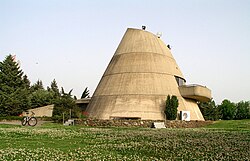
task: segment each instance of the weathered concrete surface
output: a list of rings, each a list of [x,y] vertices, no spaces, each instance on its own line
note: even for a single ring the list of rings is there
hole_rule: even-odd
[[[211,90],[204,86],[198,85],[182,85],[184,86],[180,86],[179,89],[181,94],[184,98],[188,98],[197,100],[201,102],[206,102],[210,100],[211,98],[212,100],[211,94]]]
[[[32,109],[29,109],[28,111],[28,115],[27,112],[23,112],[22,115],[24,116],[28,116],[26,115],[30,116],[31,115],[31,111],[32,111],[36,114],[33,116],[38,117],[52,117],[54,106],[55,105],[49,105],[45,106]]]
[[[191,120],[204,120],[195,100],[191,99],[184,99],[181,95],[175,77],[184,78],[178,66],[169,49],[160,38],[153,34],[144,30],[134,29],[129,28],[126,32],[109,64],[94,93],[87,108],[87,111],[90,117],[101,119],[130,118],[139,118],[143,120],[164,120],[165,116],[164,111],[167,95],[176,95],[179,101],[179,106],[178,111],[184,110],[186,111],[190,111],[191,116]]]

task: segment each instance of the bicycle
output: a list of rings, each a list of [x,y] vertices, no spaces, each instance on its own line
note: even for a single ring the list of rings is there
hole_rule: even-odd
[[[32,111],[30,112],[32,112],[31,116],[25,116],[22,121],[21,124],[24,126],[28,123],[29,126],[35,126],[37,123],[37,119],[33,116],[36,114]]]

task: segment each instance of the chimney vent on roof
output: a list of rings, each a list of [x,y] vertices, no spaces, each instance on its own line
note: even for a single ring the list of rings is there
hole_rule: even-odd
[[[163,35],[162,34],[161,32],[157,32],[156,36],[159,38]]]

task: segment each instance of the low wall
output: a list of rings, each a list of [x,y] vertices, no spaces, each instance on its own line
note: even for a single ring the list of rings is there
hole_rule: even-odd
[[[88,119],[84,119],[80,120],[76,120],[76,122],[74,123],[81,125],[95,127],[143,127],[148,128],[152,127],[152,123],[155,122],[164,122],[162,121],[144,120],[106,120]],[[183,121],[177,120],[169,121],[171,120],[166,120],[165,123],[166,127],[169,128],[192,128],[201,127],[210,124],[212,124],[212,121]]]
[[[32,111],[36,114],[33,116],[38,117],[52,117],[54,106],[55,105],[49,105],[45,106],[32,109],[29,109],[28,111],[28,115],[27,112],[23,112],[22,115],[25,116],[29,116],[31,115],[31,111]]]

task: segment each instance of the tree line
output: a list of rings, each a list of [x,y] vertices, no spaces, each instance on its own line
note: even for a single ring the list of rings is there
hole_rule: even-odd
[[[250,119],[250,102],[248,101],[241,101],[237,103],[232,102],[226,99],[225,98],[220,105],[216,105],[214,100],[210,100],[209,102],[199,102],[198,105],[202,113],[205,120],[220,120],[218,119],[227,120],[231,120],[235,119],[236,120],[246,119]],[[171,96],[168,95],[167,98],[165,108],[165,112],[164,110],[167,119],[170,120],[175,120],[177,117],[177,109],[179,104],[178,101],[177,97],[175,95]]]
[[[250,102],[248,101],[241,101],[237,103],[231,102],[230,100],[226,99],[225,99],[218,105],[216,105],[214,100],[208,101],[210,102],[198,103],[198,104],[201,111],[205,120],[220,120],[218,119],[227,120],[233,120],[233,119],[237,120],[246,119],[250,119]]]
[[[73,112],[72,115],[77,115],[80,109],[75,104],[76,97],[72,95],[72,90],[65,92],[63,87],[59,90],[56,80],[54,79],[49,86],[45,89],[41,80],[36,81],[32,86],[29,80],[27,74],[26,76],[12,55],[8,55],[0,64],[0,116],[19,116],[22,112],[34,108],[54,104],[53,116],[57,117],[61,117],[62,113],[68,113],[70,108]],[[89,91],[86,87],[81,98],[89,97]]]
[[[59,90],[56,80],[54,79],[49,86],[45,89],[41,80],[39,80],[32,85],[29,80],[27,74],[26,76],[12,55],[8,55],[0,64],[0,116],[16,116],[20,115],[24,111],[30,109],[47,105],[54,104],[53,117],[61,117],[63,113],[69,113],[70,108],[72,111],[72,115],[75,116],[79,113],[80,109],[75,104],[76,97],[72,95],[72,90],[65,92],[63,87]],[[205,103],[198,103],[200,109],[206,121],[207,120],[215,120],[222,119],[226,120],[237,119],[250,119],[250,101],[242,101],[235,103],[225,99],[220,105],[216,105],[213,100]],[[176,96],[172,97],[168,96],[166,103],[166,110],[164,111],[168,119],[175,119],[177,115],[178,100]],[[81,98],[89,97],[89,91],[86,87],[82,94]]]

